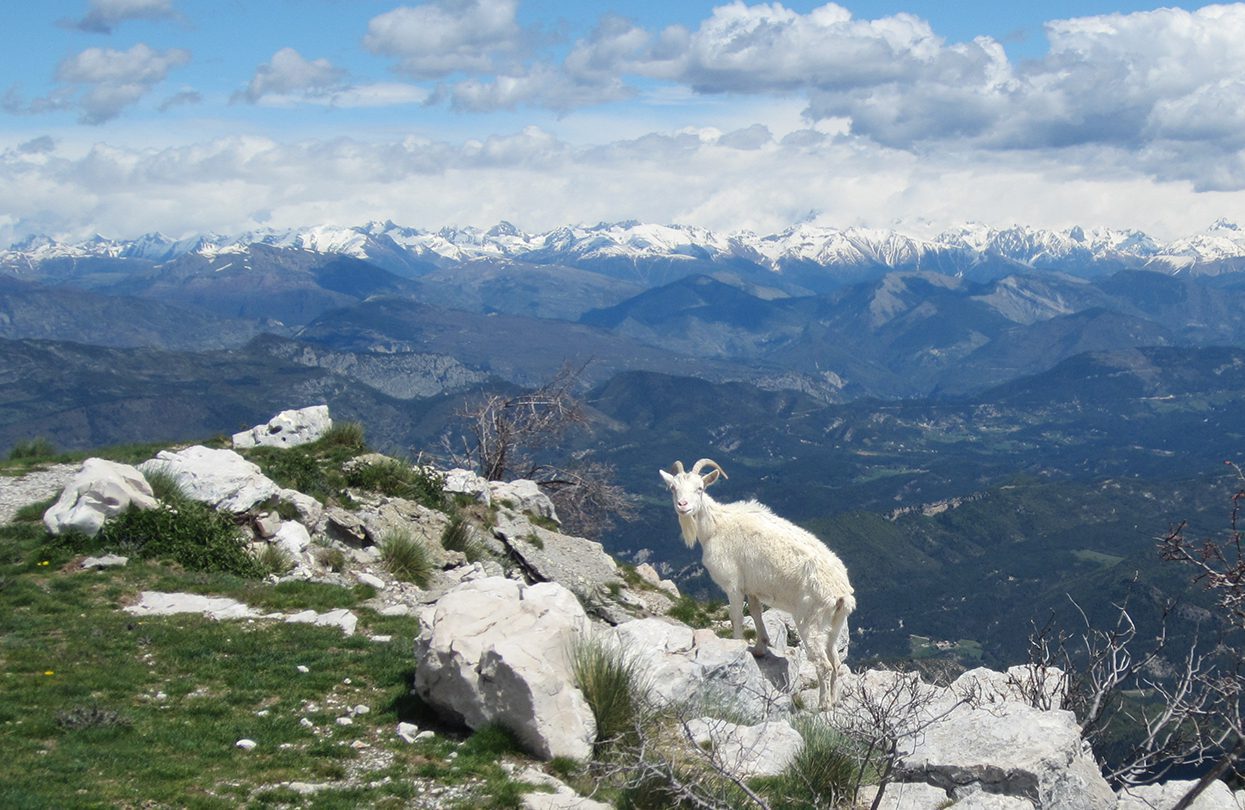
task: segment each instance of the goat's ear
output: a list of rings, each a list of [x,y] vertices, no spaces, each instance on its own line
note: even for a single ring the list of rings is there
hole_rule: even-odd
[[[661,475],[667,486],[672,487],[675,482],[675,477],[664,469],[659,470]]]
[[[720,469],[714,469],[702,477],[705,488],[716,482],[721,474]]]

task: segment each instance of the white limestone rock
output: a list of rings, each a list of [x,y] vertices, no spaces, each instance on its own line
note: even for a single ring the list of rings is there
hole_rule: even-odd
[[[488,480],[473,471],[461,468],[455,468],[445,472],[443,488],[445,492],[450,493],[468,495],[477,501],[487,505],[491,503],[491,492]]]
[[[82,560],[81,567],[85,570],[95,569],[96,570],[117,567],[125,567],[128,563],[128,557],[109,554],[105,554],[97,557],[88,557]]]
[[[297,515],[297,520],[310,530],[316,528],[322,519],[324,512],[324,507],[316,498],[291,489],[281,489],[278,494],[278,498],[281,503],[286,503],[292,506]]]
[[[309,443],[322,437],[332,426],[328,405],[318,405],[305,408],[282,411],[265,424],[233,435],[232,440],[233,446],[240,449],[261,446],[287,448]]]
[[[945,810],[950,800],[946,791],[931,785],[919,783],[891,783],[885,786],[878,806],[879,810]],[[857,802],[858,807],[870,807],[876,796],[878,790],[877,786],[866,786],[861,789]]]
[[[553,503],[534,481],[523,479],[505,482],[497,481],[488,482],[491,500],[520,512],[550,519],[560,525],[561,521],[558,517]]]
[[[673,599],[678,600],[681,595],[676,584],[670,580],[662,579],[654,567],[648,563],[641,563],[635,567],[636,573],[645,581],[654,587],[664,592]]]
[[[712,751],[715,763],[737,778],[744,779],[760,776],[773,776],[783,772],[803,747],[803,741],[799,733],[785,720],[768,721],[748,726],[710,718],[695,718],[687,722],[687,732],[695,744]]]
[[[271,542],[276,545],[296,560],[300,559],[301,555],[307,550],[311,543],[311,538],[306,528],[300,523],[293,521],[285,521],[273,536]]]
[[[903,741],[896,775],[904,781],[924,781],[950,791],[969,789],[1028,799],[1045,810],[1113,810],[1116,798],[1094,764],[1083,752],[1079,728],[1072,713],[1062,710],[1041,711],[1020,703],[1004,703],[980,707],[961,705],[914,737]]]
[[[225,449],[213,449],[197,445],[175,452],[162,450],[155,458],[142,463],[138,468],[144,472],[164,471],[173,477],[189,498],[235,514],[240,514],[277,495],[282,490],[262,473],[260,468],[233,451]]]
[[[357,615],[347,609],[342,608],[319,613],[310,609],[285,617],[286,623],[303,623],[321,626],[337,627],[347,636],[352,636],[355,632],[358,621]]]
[[[154,508],[158,504],[147,481],[140,471],[132,466],[97,458],[91,458],[86,460],[62,492],[58,500],[44,513],[43,522],[48,531],[56,536],[72,529],[93,536],[98,533],[107,519],[115,516],[131,505],[141,509]]]
[[[197,594],[145,591],[140,594],[139,602],[124,608],[125,612],[138,615],[171,615],[183,613],[197,613],[216,620],[228,619],[257,618],[266,614],[228,597],[213,597]]]
[[[588,619],[572,592],[553,582],[527,586],[518,581],[490,576],[461,584],[421,613],[421,633],[416,642],[416,692],[445,715],[474,729],[496,722],[511,730],[531,753],[546,759],[562,755],[585,761],[590,757],[596,734],[595,720],[585,699],[573,683],[568,654],[571,643],[588,631]]]
[[[1166,783],[1125,789],[1120,791],[1115,810],[1171,810],[1176,804],[1196,783],[1191,780],[1173,780]],[[1240,806],[1232,791],[1225,783],[1217,781],[1211,784],[1191,805],[1190,810],[1239,810]]]
[[[790,708],[790,698],[779,691],[766,679],[744,640],[722,639],[709,630],[693,630],[685,625],[662,618],[644,618],[621,623],[612,631],[624,654],[636,657],[650,683],[653,697],[662,702],[676,705],[689,702],[710,708],[723,708],[754,720],[760,720],[775,712]]]

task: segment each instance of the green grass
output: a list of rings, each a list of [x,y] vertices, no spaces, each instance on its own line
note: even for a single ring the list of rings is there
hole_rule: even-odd
[[[433,569],[431,557],[426,546],[406,531],[395,530],[386,534],[379,544],[381,559],[387,570],[399,579],[416,584],[421,588],[427,586]]]
[[[144,510],[130,508],[108,521],[97,537],[90,541],[79,538],[65,538],[58,541],[87,552],[93,543],[100,548],[144,557],[173,560],[190,570],[230,573],[246,577],[258,577],[267,572],[249,551],[245,534],[229,517],[204,504],[187,500]]]
[[[383,460],[357,465],[345,475],[350,486],[415,501],[433,509],[448,511],[451,502],[444,492],[444,476],[432,470],[414,466],[401,460],[388,458]]]
[[[647,673],[634,657],[628,655],[626,650],[595,637],[590,636],[577,639],[570,648],[571,667],[576,686],[581,690],[593,713],[597,726],[597,740],[596,747],[598,754],[620,745],[633,745],[637,740],[638,726],[645,716],[648,687]]]
[[[799,810],[847,805],[854,797],[855,787],[863,769],[865,776],[858,781],[862,784],[876,782],[877,775],[858,744],[841,734],[824,719],[817,715],[799,715],[793,722],[803,741],[803,746],[783,772],[776,776],[751,780],[751,786],[769,800],[768,805],[775,810]]]
[[[32,439],[18,442],[12,447],[8,455],[10,461],[32,461],[49,459],[56,455],[56,449],[52,442],[45,437],[37,437]]]
[[[461,785],[472,807],[516,807],[528,787],[513,781],[500,766],[502,758],[520,758],[503,733],[481,732],[462,743],[439,726],[430,710],[410,694],[413,640],[419,625],[408,617],[382,617],[358,606],[374,592],[309,582],[266,583],[226,573],[189,571],[159,560],[133,560],[126,568],[88,573],[65,566],[75,552],[47,542],[42,527],[30,522],[0,527],[0,731],[6,762],[0,784],[0,808],[157,807],[223,808],[277,806],[283,799],[319,808],[404,807],[421,795],[415,780],[428,773],[437,783]],[[213,622],[194,616],[134,617],[119,609],[144,589],[181,590],[230,596],[271,611],[352,607],[360,617],[359,635],[345,638],[337,629],[275,622]],[[351,745],[356,739],[387,753],[388,765],[345,782],[365,762]],[[435,738],[408,746],[392,732],[400,719],[440,730]],[[291,780],[346,786],[301,799],[277,785]],[[347,707],[362,704],[372,709],[345,727],[335,724]],[[243,736],[259,744],[249,753],[233,746]],[[393,635],[390,643],[371,643],[366,634]],[[315,729],[299,724],[305,716]]]
[[[463,553],[471,563],[485,559],[489,556],[488,550],[475,535],[472,525],[460,514],[456,513],[451,519],[442,534],[441,541],[442,548]]]
[[[701,602],[688,596],[681,596],[671,608],[667,611],[667,615],[694,628],[706,628],[722,618],[724,605],[718,601]]]

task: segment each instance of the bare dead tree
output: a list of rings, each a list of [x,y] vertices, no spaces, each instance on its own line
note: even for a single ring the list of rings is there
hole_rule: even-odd
[[[1185,810],[1212,783],[1232,771],[1241,776],[1240,763],[1245,751],[1245,721],[1242,717],[1242,699],[1245,694],[1245,654],[1236,643],[1204,644],[1200,627],[1186,646],[1175,650],[1168,629],[1176,607],[1170,602],[1163,604],[1155,637],[1141,640],[1126,599],[1115,606],[1115,621],[1107,628],[1094,627],[1084,611],[1073,602],[1085,629],[1075,635],[1054,629],[1050,622],[1030,635],[1030,667],[1035,671],[1062,672],[1065,706],[1075,712],[1083,728],[1083,735],[1091,744],[1105,738],[1112,730],[1127,727],[1135,731],[1129,748],[1104,767],[1104,776],[1117,785],[1132,786],[1160,781],[1179,765],[1211,766],[1173,810]],[[1157,541],[1161,559],[1193,568],[1194,580],[1211,592],[1222,632],[1239,635],[1245,628],[1245,555],[1238,521],[1245,494],[1243,487],[1232,497],[1229,530],[1224,538],[1193,541],[1186,537],[1187,524],[1181,521]],[[1228,462],[1244,485],[1245,475],[1237,465]]]
[[[487,480],[500,481],[512,477],[525,477],[536,465],[532,453],[554,445],[573,427],[585,424],[582,404],[574,393],[584,367],[565,364],[550,380],[533,390],[510,395],[488,394],[478,401],[464,405],[455,414],[464,427],[456,441],[447,435],[443,440],[443,446],[456,459],[474,468]]]
[[[614,518],[629,519],[634,513],[633,499],[616,483],[613,466],[579,457],[552,464],[549,459],[568,432],[587,424],[583,406],[576,393],[584,366],[565,365],[547,382],[535,389],[515,394],[489,394],[460,408],[456,414],[462,429],[456,437],[444,436],[442,443],[449,456],[460,465],[471,467],[490,482],[523,477],[537,482],[551,497],[567,531],[587,536],[597,536],[613,527]]]

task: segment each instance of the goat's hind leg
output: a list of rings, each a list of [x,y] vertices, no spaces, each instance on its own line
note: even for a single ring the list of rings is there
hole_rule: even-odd
[[[763,606],[760,599],[754,594],[747,594],[747,600],[750,614],[753,620],[756,633],[756,643],[752,650],[752,654],[757,657],[764,657],[768,653],[770,641],[765,625],[762,618]]]

